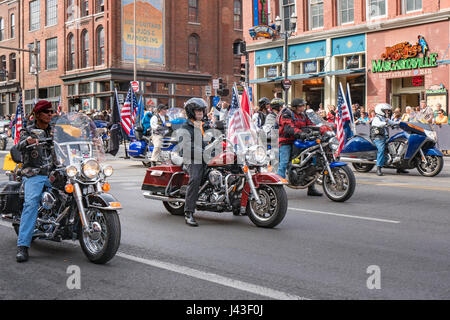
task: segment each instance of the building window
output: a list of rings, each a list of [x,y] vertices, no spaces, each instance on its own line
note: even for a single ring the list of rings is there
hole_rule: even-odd
[[[105,63],[105,48],[104,33],[104,29],[103,27],[99,27],[97,30],[97,65],[101,65]]]
[[[309,20],[310,22],[310,30],[320,28],[324,27],[323,26],[324,21],[323,18],[323,0],[310,0],[309,10],[310,14]]]
[[[89,1],[87,0],[82,0],[81,3],[81,15],[82,17],[90,15],[89,14]]]
[[[46,39],[46,70],[56,69],[57,67],[57,38]]]
[[[16,79],[16,55],[15,53],[11,53],[9,59],[10,57],[9,64],[9,71],[8,76],[9,80],[13,80]]]
[[[406,12],[417,11],[423,10],[422,9],[422,0],[404,0],[404,7],[406,10]]]
[[[96,11],[97,13],[104,12],[104,0],[96,0]]]
[[[33,73],[34,71],[33,69],[32,71],[32,66],[35,65],[36,61],[35,63],[34,55],[33,54],[29,54],[30,59],[29,62],[30,69],[30,73]],[[40,70],[40,43],[38,40],[37,45],[38,52],[37,59],[37,70]],[[34,49],[34,43],[32,43],[28,45],[29,49],[32,50]]]
[[[194,34],[189,37],[188,44],[188,55],[189,53],[188,62],[188,66],[189,70],[195,70],[195,71],[199,70],[199,37]]]
[[[198,21],[198,0],[189,0],[188,5],[188,16],[189,22],[193,22],[197,23]]]
[[[368,15],[369,19],[371,19],[386,16],[386,0],[368,0],[369,2]]]
[[[241,0],[235,0],[234,3],[234,28],[237,29],[242,29],[242,5]]]
[[[70,34],[68,38],[68,70],[73,70],[75,67],[75,45],[74,38],[73,34]]]
[[[82,33],[81,39],[82,51],[82,68],[85,68],[89,66],[89,35],[86,29]]]
[[[57,23],[57,0],[46,0],[46,26],[50,26],[58,24]]]
[[[29,22],[30,20],[29,26],[29,30],[31,31],[40,29],[40,1],[38,0],[34,0],[36,1],[31,1],[29,4]]]
[[[283,0],[282,3],[282,8],[284,24],[284,30],[290,30],[290,18],[295,11],[295,0]]]
[[[74,19],[74,5],[73,0],[68,0],[67,3],[67,11],[66,9],[67,15],[67,21],[70,21]]]
[[[10,28],[11,38],[15,38],[15,15],[13,14],[11,14],[10,21]]]
[[[6,70],[6,55],[5,57],[4,55],[0,57],[0,70]]]
[[[4,19],[2,18],[0,18],[0,41],[6,40],[5,39],[5,30]]]
[[[338,0],[338,21],[339,25],[341,25],[346,23],[350,23],[354,21],[354,0]]]

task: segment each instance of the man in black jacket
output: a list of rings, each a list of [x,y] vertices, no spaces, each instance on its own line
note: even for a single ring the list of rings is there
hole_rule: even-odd
[[[28,249],[30,246],[37,218],[39,203],[44,186],[50,186],[48,176],[53,167],[53,159],[51,149],[48,144],[39,145],[39,139],[46,139],[51,138],[51,128],[50,123],[52,119],[53,112],[51,103],[42,99],[35,106],[33,110],[35,118],[35,122],[30,124],[27,128],[21,130],[20,135],[20,140],[17,149],[23,153],[23,167],[22,172],[25,195],[24,206],[22,212],[17,245],[18,247],[16,258],[17,262],[24,262],[28,260]],[[38,137],[32,132],[37,129],[41,130],[41,135]],[[33,147],[29,146],[36,145]]]

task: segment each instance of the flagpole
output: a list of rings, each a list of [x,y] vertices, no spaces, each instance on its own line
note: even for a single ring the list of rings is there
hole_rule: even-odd
[[[120,119],[119,125],[121,132],[121,133],[123,140],[125,151],[125,155],[124,159],[129,159],[130,157],[128,155],[126,144],[126,140],[124,135],[123,133],[124,131],[121,124],[121,120]],[[119,111],[119,118],[121,118],[121,112],[119,103],[118,96],[117,88],[115,88],[116,100],[117,107]]]
[[[348,100],[350,101],[347,101],[348,103],[351,116],[351,120],[352,126],[353,135],[357,134],[356,133],[356,127],[354,121],[353,112],[352,112],[353,110],[351,109],[352,107],[351,95],[349,83],[347,81],[347,88]]]

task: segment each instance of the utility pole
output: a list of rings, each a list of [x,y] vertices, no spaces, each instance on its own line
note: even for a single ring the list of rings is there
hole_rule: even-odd
[[[134,0],[134,39],[134,67],[133,80],[136,81],[137,79],[137,48],[136,29],[136,0]]]

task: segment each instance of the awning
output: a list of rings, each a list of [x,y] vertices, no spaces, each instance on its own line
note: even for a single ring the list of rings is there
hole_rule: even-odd
[[[268,83],[280,81],[284,79],[284,77],[274,77],[272,78],[263,78],[259,79],[251,80],[250,81],[251,84],[255,84]]]

